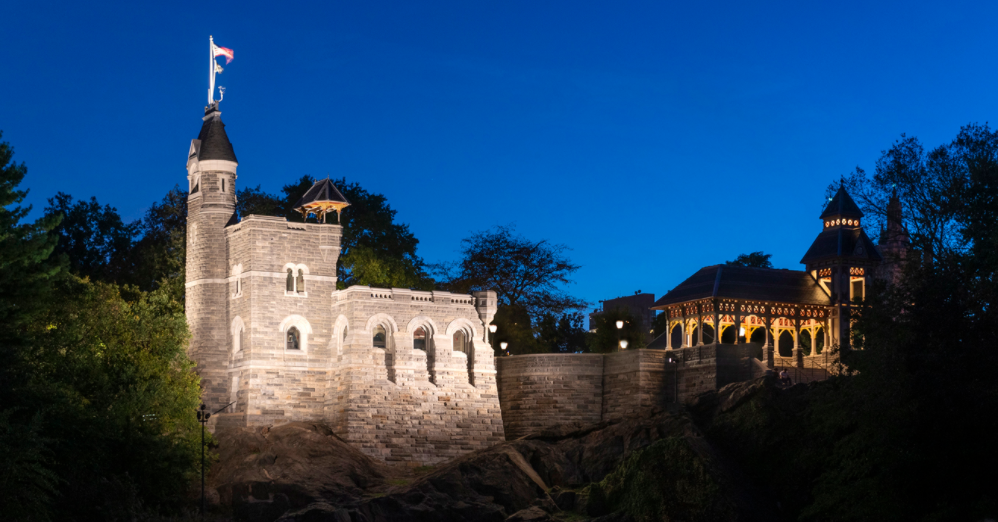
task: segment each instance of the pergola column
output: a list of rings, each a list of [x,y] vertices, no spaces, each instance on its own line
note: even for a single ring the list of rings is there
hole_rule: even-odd
[[[793,320],[794,326],[793,325],[794,335],[794,345],[792,354],[794,359],[798,367],[802,366],[802,362],[801,357],[802,353],[799,344],[799,339],[801,331],[801,321],[798,317]]]
[[[697,345],[703,345],[703,335],[704,325],[703,320],[702,305],[697,305],[698,310]]]
[[[739,341],[741,324],[742,320],[740,310],[739,312],[736,304],[735,316],[734,333],[735,340],[733,344],[740,344]]]
[[[720,316],[718,310],[718,306],[715,302],[713,314],[714,330],[714,337],[713,344],[721,344],[721,335]]]
[[[686,323],[687,319],[685,313],[680,324],[681,332],[681,344],[680,348],[685,348],[689,346],[686,331]]]
[[[667,319],[667,329],[666,333],[667,341],[666,350],[672,350],[671,337],[672,339],[672,331],[674,323],[671,319]],[[668,309],[663,313],[669,313]]]
[[[810,329],[811,339],[811,355],[812,357],[816,356],[817,352],[816,340],[817,338],[816,328],[813,324]]]
[[[769,369],[773,369],[775,365],[774,356],[775,349],[771,341],[770,330],[772,323],[772,319],[768,314],[764,316],[764,327],[766,335],[766,344],[764,348],[764,355],[766,360],[766,364]]]

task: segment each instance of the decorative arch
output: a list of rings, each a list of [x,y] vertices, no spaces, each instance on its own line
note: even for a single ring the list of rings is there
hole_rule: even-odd
[[[340,315],[336,320],[333,327],[333,335],[330,341],[331,352],[336,356],[342,355],[344,349],[346,337],[349,330],[349,321],[344,315]]]
[[[300,349],[302,353],[306,353],[308,349],[309,339],[312,333],[312,329],[309,322],[302,316],[294,314],[287,317],[281,322],[278,329],[281,334],[281,345],[283,351],[285,344],[284,336],[291,327],[295,327],[299,332],[301,337],[300,342]]]
[[[400,331],[397,323],[392,316],[384,313],[379,313],[370,317],[367,322],[364,330],[369,333],[372,332],[374,327],[379,324],[388,327],[390,326],[390,329],[386,328],[388,330],[388,334],[392,334]]]
[[[457,318],[449,323],[445,334],[450,337],[460,328],[464,328],[468,329],[471,336],[471,340],[478,339],[480,335],[474,323],[466,318]]]
[[[394,334],[400,331],[396,322],[392,316],[384,313],[378,313],[369,318],[366,325],[365,332],[371,344],[369,345],[372,350],[381,350],[383,349],[374,347],[373,336],[377,327],[383,327],[386,335],[383,361],[386,371],[388,380],[394,383],[396,382],[395,364],[396,360],[395,354],[396,350],[393,337]]]
[[[430,317],[423,315],[419,315],[410,320],[406,327],[405,331],[410,335],[415,332],[416,328],[423,326],[428,326],[430,336],[431,335],[435,335],[440,331],[435,322]]]
[[[305,275],[309,275],[309,271],[308,266],[304,264],[286,263],[281,271],[283,273],[287,271],[287,269],[292,269],[296,275],[298,270],[302,270]]]
[[[426,369],[429,382],[436,383],[436,374],[434,369],[437,352],[437,348],[434,342],[434,337],[439,331],[434,321],[429,317],[420,315],[410,320],[406,327],[407,334],[413,342],[413,346],[414,350],[418,350],[416,335],[422,329],[422,349],[425,354]]]
[[[452,345],[451,357],[455,357],[459,353],[466,358],[469,385],[474,386],[475,354],[475,340],[479,336],[474,324],[470,320],[463,318],[459,318],[451,321],[446,331],[446,336],[454,342],[455,336],[464,337],[464,351],[459,350],[457,346]]]

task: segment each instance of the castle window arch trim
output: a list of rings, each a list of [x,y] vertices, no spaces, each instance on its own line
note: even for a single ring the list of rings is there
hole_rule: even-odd
[[[242,340],[245,332],[245,325],[240,316],[236,316],[232,321],[230,330],[232,337],[232,348],[231,352],[233,356],[244,348]]]
[[[307,266],[303,264],[286,263],[281,271],[286,274],[285,283],[285,296],[294,297],[308,297],[306,283],[306,278],[309,274],[309,270]]]
[[[287,351],[289,346],[289,334],[297,333],[298,348],[294,349],[307,354],[309,344],[309,340],[312,334],[312,329],[309,322],[303,317],[299,315],[290,315],[283,320],[279,325],[279,329],[281,336],[281,349]]]

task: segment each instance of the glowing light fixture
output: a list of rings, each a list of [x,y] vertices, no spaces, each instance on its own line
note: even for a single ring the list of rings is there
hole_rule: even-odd
[[[628,341],[626,340],[622,340],[621,339],[620,344],[621,349],[626,349],[628,345]]]
[[[745,329],[744,327],[740,327],[739,331],[739,335],[742,336],[746,335],[745,334]]]
[[[616,321],[616,326],[618,329],[622,329],[624,325],[624,321],[620,320]]]
[[[491,333],[495,333],[497,330],[497,325],[494,324],[490,324],[488,328]]]
[[[508,343],[506,342],[502,342],[501,341],[500,346],[502,350],[506,350]]]

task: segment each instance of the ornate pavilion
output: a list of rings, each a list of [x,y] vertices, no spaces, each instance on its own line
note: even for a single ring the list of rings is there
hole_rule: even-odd
[[[862,228],[863,213],[844,188],[840,187],[821,215],[822,229],[800,261],[807,268],[803,271],[719,265],[704,267],[659,299],[652,308],[669,316],[668,331],[653,342],[651,347],[676,349],[718,342],[736,344],[751,342],[762,343],[766,351],[785,352],[772,355],[797,358],[819,355],[824,347],[837,346],[848,349],[851,316],[853,304],[864,299],[866,290],[884,257],[880,247],[874,244]],[[887,230],[903,230],[900,220],[900,203],[892,197]],[[882,232],[881,243],[884,247],[887,234]],[[896,242],[896,234],[889,235]]]

